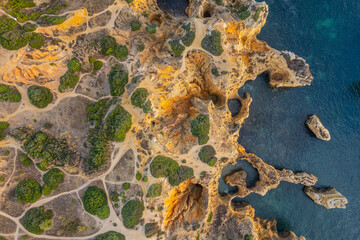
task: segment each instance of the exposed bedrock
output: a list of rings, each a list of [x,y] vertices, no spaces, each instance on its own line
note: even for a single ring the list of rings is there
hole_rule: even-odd
[[[308,118],[306,121],[306,123],[309,128],[316,136],[318,138],[325,141],[329,141],[331,138],[329,131],[323,125],[318,117],[314,114],[314,115],[308,117]]]
[[[306,187],[304,188],[304,192],[316,203],[320,205],[322,205],[328,209],[339,208],[343,208],[345,209],[348,202],[348,200],[340,193],[334,188],[331,186],[327,188],[320,188]]]

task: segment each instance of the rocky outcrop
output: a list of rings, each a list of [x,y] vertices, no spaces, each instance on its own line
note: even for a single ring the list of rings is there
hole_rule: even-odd
[[[328,209],[339,208],[343,208],[345,209],[348,202],[348,200],[340,193],[334,188],[331,186],[327,188],[320,188],[306,187],[304,188],[304,192],[316,203],[320,205],[322,205]]]
[[[314,114],[314,115],[308,117],[308,118],[306,121],[306,123],[309,128],[316,136],[318,138],[325,141],[329,141],[331,138],[329,131],[323,126],[319,118]]]

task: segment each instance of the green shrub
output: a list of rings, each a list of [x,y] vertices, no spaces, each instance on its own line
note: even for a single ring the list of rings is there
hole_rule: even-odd
[[[191,124],[191,129],[192,135],[198,138],[198,141],[199,145],[202,145],[207,143],[209,139],[208,135],[210,130],[210,125],[209,116],[204,114],[199,114],[195,119],[191,121],[190,126]]]
[[[214,148],[210,145],[205,145],[207,146],[202,147],[198,155],[201,161],[208,164],[209,162],[215,158],[216,152]]]
[[[82,199],[84,207],[84,209],[88,212],[93,215],[96,215],[102,219],[108,218],[109,214],[109,210],[107,204],[107,198],[105,192],[101,189],[95,186],[90,186],[86,190]]]
[[[24,38],[28,41],[29,44],[32,48],[39,49],[44,45],[45,41],[44,37],[43,35],[38,33],[32,32],[33,33],[28,33],[24,34]]]
[[[45,174],[44,173],[43,179],[44,183],[49,186],[52,190],[56,190],[60,184],[64,182],[64,175],[62,171],[57,168],[54,168],[50,170]]]
[[[0,102],[20,102],[21,100],[21,95],[19,91],[18,91],[16,87],[12,87],[4,84],[0,84]]]
[[[64,92],[66,89],[70,88],[74,88],[78,82],[79,80],[79,76],[71,71],[67,71],[64,75],[60,77],[60,81],[59,90],[60,92]]]
[[[185,49],[185,47],[181,44],[179,40],[170,40],[169,43],[173,52],[176,57],[181,56],[182,53]]]
[[[19,153],[19,158],[20,160],[24,166],[29,166],[33,163],[31,159],[25,154],[21,153],[20,155]]]
[[[223,3],[223,0],[216,0],[216,2],[219,6],[220,5]]]
[[[127,133],[130,130],[132,122],[132,118],[131,114],[126,111],[122,106],[117,106],[108,116],[106,119],[105,131],[106,131],[108,139],[112,141],[116,141],[120,142],[124,141]]]
[[[135,20],[130,23],[131,29],[132,31],[136,31],[140,30],[140,29],[142,25],[140,21],[139,20]]]
[[[150,100],[147,100],[144,105],[143,110],[144,113],[147,113],[152,111],[151,104]]]
[[[146,31],[150,34],[155,34],[157,30],[156,29],[156,25],[152,24],[153,25],[147,25],[145,29],[146,29]]]
[[[146,88],[137,88],[131,96],[131,101],[132,105],[137,106],[135,107],[143,108],[148,97],[148,92]]]
[[[149,188],[147,192],[147,193],[146,197],[150,197],[151,198],[160,196],[162,191],[162,185],[160,184],[152,184]]]
[[[152,176],[156,177],[154,178],[164,177],[168,177],[176,173],[179,168],[179,166],[177,162],[172,159],[171,158],[160,155],[157,155],[153,160],[150,165],[150,169]]]
[[[112,231],[108,231],[110,232],[107,232],[103,234],[98,235],[94,240],[125,240],[125,236],[123,234],[116,232]]]
[[[89,120],[90,124],[94,125],[95,128],[98,128],[102,122],[102,121],[113,101],[112,101],[108,99],[101,99],[96,102],[97,103],[89,104],[87,106],[87,113]]]
[[[1,44],[3,48],[10,50],[17,50],[27,45],[27,41],[23,36],[23,30],[19,29],[15,29],[5,33],[0,36],[0,44]]]
[[[40,184],[36,181],[32,179],[25,179],[18,184],[15,189],[15,194],[18,201],[18,202],[23,203],[33,203],[37,201],[37,200],[41,198],[41,189]]]
[[[3,131],[9,128],[10,124],[7,122],[0,122],[0,131]]]
[[[125,86],[128,82],[128,75],[125,71],[120,69],[120,66],[114,66],[109,74],[108,78],[110,86],[110,91],[112,96],[120,96],[124,93],[125,89],[124,88]]]
[[[223,52],[224,51],[222,47],[221,38],[221,34],[219,31],[215,30],[212,30],[209,35],[205,36],[201,43],[202,48],[214,55],[216,56],[220,56]]]
[[[117,45],[116,40],[114,37],[108,36],[106,36],[100,39],[100,44],[101,48],[100,53],[103,55],[110,55],[114,52]]]
[[[49,196],[51,194],[52,190],[50,186],[46,185],[44,185],[42,189],[42,195],[47,196]]]
[[[191,22],[190,22],[186,24],[184,24],[180,27],[182,28],[186,31],[188,31],[186,32],[190,31],[191,27]]]
[[[77,58],[73,57],[68,63],[68,70],[74,72],[80,71],[81,67],[81,63],[80,62]]]
[[[177,186],[184,181],[193,177],[194,176],[194,172],[192,168],[185,166],[180,166],[176,172],[176,173],[170,176],[169,177],[169,183],[173,186]]]
[[[4,33],[8,32],[17,28],[20,28],[20,24],[19,24],[14,20],[10,18],[5,15],[1,15],[3,16],[0,16],[0,35],[4,34]]]
[[[208,214],[207,222],[211,222],[213,216],[213,212],[210,212],[209,216]]]
[[[130,229],[131,228],[135,227],[139,222],[143,214],[143,212],[145,209],[143,203],[139,200],[131,200],[127,202],[126,203],[123,208],[122,207],[121,214],[123,219],[123,223],[125,227]]]
[[[60,16],[53,16],[43,15],[36,21],[39,25],[46,26],[58,25],[62,23],[66,20],[66,17]]]
[[[131,186],[130,183],[126,182],[127,183],[123,183],[122,186],[125,191],[131,188],[129,187]]]
[[[32,133],[30,130],[26,129],[21,133],[22,129],[16,129],[12,134],[15,139],[24,141],[23,148],[28,155],[34,158],[38,158],[42,160],[41,163],[46,169],[48,165],[53,164],[60,166],[67,164],[71,165],[74,164],[75,157],[75,153],[69,149],[66,139],[57,140],[49,137],[44,133],[40,131]],[[22,139],[18,138],[17,134],[21,135],[22,134],[21,138]]]
[[[48,106],[53,100],[53,95],[49,89],[45,87],[33,85],[28,88],[27,93],[31,104],[39,108],[44,108]]]
[[[239,13],[239,18],[242,20],[246,20],[251,14],[249,10],[245,10],[247,11],[243,11]]]
[[[211,71],[212,75],[216,76],[220,76],[220,74],[218,70],[218,68],[212,68]]]
[[[138,171],[137,170],[136,176],[135,176],[137,181],[140,181],[142,177],[141,173]]]
[[[93,136],[90,141],[93,147],[90,150],[89,157],[87,161],[86,168],[88,172],[92,172],[92,171],[100,169],[105,163],[108,158],[110,157],[108,140],[104,135],[104,133],[100,133],[100,134]]]
[[[96,61],[95,61],[93,65],[94,65],[94,69],[96,70],[100,70],[103,66],[103,62],[98,60]]]
[[[253,17],[253,20],[256,22],[259,20],[261,12],[265,10],[264,7],[259,7],[261,8],[256,8],[256,12]]]
[[[143,43],[139,43],[141,44],[138,44],[137,48],[139,52],[141,52],[145,49],[145,45]]]
[[[122,45],[117,45],[114,50],[113,55],[115,57],[121,61],[127,60],[126,59],[128,55],[128,48],[126,46]]]
[[[89,63],[94,63],[96,60],[94,57],[89,57]]]
[[[34,234],[41,234],[45,231],[44,230],[48,229],[52,227],[52,222],[53,214],[52,210],[48,209],[45,209],[42,205],[41,207],[29,209],[25,214],[21,222],[25,229]]]
[[[25,23],[22,27],[25,32],[32,32],[36,30],[36,25],[34,24],[30,24],[32,23],[29,22]]]
[[[108,218],[109,214],[110,214],[110,210],[108,206],[106,205],[107,206],[103,206],[99,208],[98,209],[96,214],[99,218],[104,219]]]
[[[250,234],[251,235],[246,235],[245,238],[245,240],[253,240],[253,236]]]
[[[191,31],[187,31],[183,37],[181,39],[183,44],[188,47],[191,46],[191,45],[193,42],[195,38],[195,32]]]
[[[31,8],[35,6],[36,4],[32,1],[34,0],[8,0],[7,4],[5,5],[7,9],[14,8]]]

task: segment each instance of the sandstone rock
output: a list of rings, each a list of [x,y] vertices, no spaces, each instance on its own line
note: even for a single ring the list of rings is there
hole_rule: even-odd
[[[309,128],[316,136],[318,138],[325,141],[329,141],[331,138],[329,131],[323,126],[320,120],[316,115],[313,115],[307,118],[306,123]]]
[[[310,187],[305,187],[304,192],[316,203],[320,205],[322,205],[328,209],[337,208],[343,208],[345,209],[348,202],[348,200],[340,193],[334,188],[331,186],[327,188],[318,188],[318,189]]]

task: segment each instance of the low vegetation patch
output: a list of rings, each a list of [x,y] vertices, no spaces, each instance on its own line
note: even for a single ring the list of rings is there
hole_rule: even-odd
[[[162,185],[160,184],[152,184],[149,188],[147,192],[147,193],[146,197],[150,197],[151,198],[160,196],[162,191]]]
[[[109,147],[109,141],[103,129],[103,124],[104,118],[110,106],[114,103],[115,99],[112,100],[108,99],[102,99],[97,102],[92,104],[87,105],[88,118],[90,123],[93,126],[89,130],[88,142],[92,145],[89,156],[86,166],[87,171],[90,172],[97,170],[103,166],[106,161],[110,156]]]
[[[130,130],[132,122],[132,117],[130,113],[126,111],[123,107],[119,105],[110,113],[106,119],[105,131],[109,140],[114,141],[120,142],[124,141],[127,133]]]
[[[16,186],[15,191],[15,195],[19,203],[33,203],[40,199],[41,197],[41,188],[40,184],[36,181],[32,179],[26,179],[24,180],[23,180]]]
[[[19,159],[22,163],[24,166],[29,166],[33,163],[31,159],[25,154],[21,153],[20,155],[19,153]]]
[[[209,139],[209,136],[208,136],[210,129],[210,123],[209,116],[204,114],[200,114],[193,120],[192,120],[190,124],[191,128],[192,135],[198,138],[198,141],[199,145],[202,145],[207,143]]]
[[[34,234],[41,234],[47,229],[51,228],[52,226],[52,222],[53,214],[52,210],[48,209],[45,209],[42,205],[41,207],[33,208],[29,209],[25,214],[21,222],[25,229]]]
[[[45,39],[43,35],[38,33],[33,32],[31,33],[26,33],[24,36],[26,40],[27,40],[29,44],[32,48],[39,49],[44,45],[45,41]]]
[[[67,165],[69,166],[73,166],[77,164],[76,153],[70,150],[69,149],[66,139],[56,139],[47,135],[41,131],[32,132],[29,128],[19,128],[14,130],[11,134],[15,139],[23,143],[23,149],[29,156],[33,158],[37,158],[41,160],[37,165],[41,165],[41,167],[47,169],[50,165],[63,166]]]
[[[60,184],[64,182],[64,175],[62,171],[57,168],[54,168],[50,170],[43,176],[43,180],[46,186],[50,187],[51,190],[56,190]]]
[[[154,178],[164,177],[168,177],[176,173],[179,168],[179,166],[177,162],[172,159],[171,158],[160,155],[157,155],[153,160],[150,165],[150,169],[152,176],[156,177]]]
[[[7,134],[6,135],[6,131],[9,127],[10,126],[8,122],[0,122],[0,141],[4,140]]]
[[[140,21],[139,20],[135,20],[130,23],[131,29],[132,31],[136,31],[140,30],[140,29],[142,25]]]
[[[168,41],[174,54],[176,57],[181,56],[182,53],[185,49],[185,47],[181,44],[179,40],[172,40]]]
[[[185,35],[181,38],[182,43],[186,46],[188,47],[191,46],[195,38],[195,32],[191,31],[186,31]]]
[[[121,212],[122,217],[124,226],[129,229],[133,228],[137,225],[138,225],[145,209],[144,205],[143,204],[140,200],[136,199],[137,200],[131,200],[127,202],[126,203],[122,209]]]
[[[193,177],[194,176],[194,172],[192,168],[185,166],[180,166],[177,171],[173,175],[169,176],[169,183],[173,186],[177,186],[184,181]]]
[[[48,106],[53,100],[53,95],[49,89],[45,87],[33,85],[28,88],[27,93],[31,104],[39,108],[44,108]]]
[[[216,156],[215,158],[216,153],[215,149],[210,145],[205,145],[207,146],[202,147],[198,155],[201,161],[208,164],[210,166],[214,166],[217,160]]]
[[[108,76],[108,78],[110,86],[110,91],[112,96],[120,96],[124,93],[125,89],[124,89],[126,84],[128,83],[128,74],[123,70],[121,70],[120,66],[116,65],[117,66],[114,66]]]
[[[95,70],[100,70],[103,66],[103,62],[99,60],[96,60],[93,64]]]
[[[94,240],[125,240],[125,236],[122,234],[114,231],[110,231],[103,234],[99,234],[101,235],[96,236]]]
[[[214,55],[216,56],[220,56],[223,52],[224,51],[222,47],[221,37],[221,33],[219,31],[215,30],[212,30],[209,35],[205,36],[201,43],[202,48]]]
[[[146,31],[150,34],[155,34],[157,30],[156,27],[156,25],[154,24],[150,25],[147,25],[145,29],[146,29]]]
[[[21,95],[19,91],[18,91],[16,87],[9,86],[4,84],[0,84],[0,102],[20,102],[21,100]]]
[[[74,88],[78,82],[79,80],[79,76],[73,72],[71,71],[67,71],[64,75],[60,77],[60,81],[59,90],[60,92],[64,92],[66,89],[70,88]]]
[[[108,35],[100,39],[100,46],[101,48],[100,53],[107,56],[110,55],[112,55],[118,59],[122,61],[123,61],[127,58],[128,54],[128,48],[124,45],[118,45],[115,38]]]
[[[143,88],[137,88],[134,92],[131,97],[131,104],[135,106],[143,109],[144,113],[150,112],[151,110],[151,103],[149,99],[148,101],[148,97],[149,95],[147,89]]]
[[[107,202],[107,198],[105,192],[101,189],[95,186],[90,186],[86,190],[82,199],[84,207],[84,209],[88,212],[93,215],[95,215],[102,219],[106,219],[109,215],[110,211]]]

